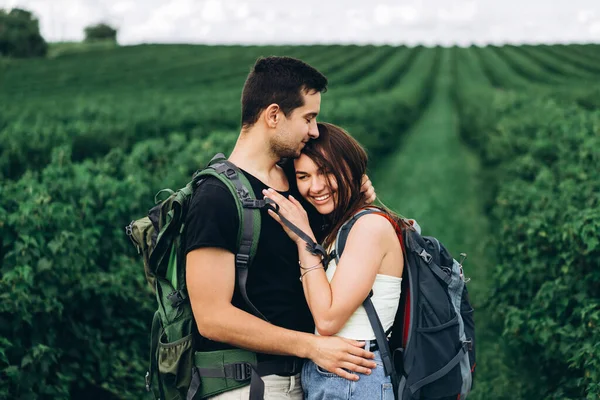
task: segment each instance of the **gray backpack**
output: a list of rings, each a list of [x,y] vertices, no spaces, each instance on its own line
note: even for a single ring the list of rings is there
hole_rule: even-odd
[[[422,236],[414,229],[399,226],[393,218],[381,210],[372,207],[360,210],[338,232],[334,257],[339,261],[351,228],[361,216],[372,213],[383,215],[394,224],[404,253],[404,267],[400,303],[391,331],[385,333],[369,296],[363,303],[376,336],[386,375],[391,377],[396,399],[401,400],[424,399],[465,399],[471,390],[475,371],[475,352],[473,308],[470,303],[461,264],[453,258],[439,241],[432,237]]]

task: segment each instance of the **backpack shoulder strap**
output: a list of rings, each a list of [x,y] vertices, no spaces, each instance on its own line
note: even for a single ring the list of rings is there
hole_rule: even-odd
[[[222,181],[232,194],[236,203],[239,221],[239,226],[237,240],[237,247],[238,251],[235,257],[236,272],[240,294],[255,316],[267,320],[264,316],[252,303],[248,297],[246,288],[248,276],[248,269],[254,259],[258,245],[261,227],[261,220],[260,209],[265,206],[264,200],[257,200],[251,185],[245,175],[232,163],[225,159],[224,154],[217,154],[211,161],[206,169],[198,172],[194,177],[197,186],[207,177],[212,176]]]
[[[368,208],[364,208],[358,211],[357,213],[341,226],[336,236],[335,249],[335,253],[336,262],[339,262],[347,241],[350,231],[359,218],[367,214],[380,213],[381,211],[376,208],[370,207]]]
[[[387,337],[380,320],[378,316],[371,298],[373,292],[371,291],[368,297],[364,300],[363,305],[369,319],[370,324],[373,329],[379,349],[384,368],[385,374],[391,378],[394,390],[397,388],[397,376],[393,362],[392,355]]]
[[[368,297],[364,300],[363,304],[376,338],[386,375],[391,377],[394,389],[397,387],[397,377],[393,365],[392,356],[386,334],[381,323],[371,299],[373,293],[372,289]],[[365,215],[372,214],[382,214],[382,210],[372,207],[368,207],[360,210],[340,228],[336,237],[335,254],[336,262],[339,262],[346,244],[350,230],[359,218]]]

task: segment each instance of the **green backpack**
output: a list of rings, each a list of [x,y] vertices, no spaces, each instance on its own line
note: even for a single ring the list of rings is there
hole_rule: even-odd
[[[186,288],[186,270],[182,236],[189,204],[194,192],[207,177],[215,177],[225,184],[236,200],[240,227],[237,238],[238,252],[235,257],[237,281],[241,295],[256,316],[265,319],[263,315],[249,301],[246,290],[248,271],[256,252],[261,226],[260,210],[268,204],[263,200],[257,200],[250,184],[244,174],[221,154],[217,154],[209,163],[207,167],[195,173],[191,182],[175,192],[169,189],[162,189],[155,197],[156,206],[151,209],[146,217],[131,222],[126,228],[126,232],[143,258],[146,278],[156,295],[158,307],[152,322],[149,370],[146,374],[145,381],[146,390],[153,392],[154,398],[164,400],[187,399],[201,399],[244,386],[251,382],[257,397],[262,398],[262,382],[256,373],[256,354],[247,350],[237,349],[209,352],[197,352],[194,341],[196,326]],[[168,193],[169,197],[162,201],[158,199],[164,193]]]

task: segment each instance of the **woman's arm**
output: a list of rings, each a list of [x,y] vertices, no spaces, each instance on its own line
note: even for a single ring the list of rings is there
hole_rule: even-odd
[[[391,239],[397,241],[397,237],[393,227],[384,217],[373,214],[369,214],[362,217],[356,222],[349,234],[343,254],[337,266],[336,271],[331,283],[328,282],[324,269],[312,270],[303,277],[303,286],[306,298],[319,334],[326,336],[334,335],[342,328],[351,316],[367,297],[372,287],[383,260],[391,247]],[[319,258],[307,252],[301,243],[297,241],[301,267],[311,267],[319,262]]]
[[[330,336],[337,333],[367,297],[373,285],[377,273],[386,255],[394,248],[394,244],[399,247],[397,236],[393,227],[385,217],[374,214],[365,215],[356,222],[349,234],[343,255],[338,264],[335,275],[330,285],[323,268],[311,268],[320,265],[321,258],[307,251],[305,242],[287,227],[275,212],[269,211],[270,215],[279,222],[290,238],[297,242],[304,293],[318,331],[322,336]],[[287,199],[271,189],[262,192],[279,206],[279,213],[307,235],[314,241],[314,236],[309,224],[306,212],[298,201],[291,196]]]

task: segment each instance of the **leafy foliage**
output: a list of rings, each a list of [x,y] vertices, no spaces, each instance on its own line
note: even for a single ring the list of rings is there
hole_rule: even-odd
[[[581,88],[576,84],[570,93],[568,87],[542,88],[532,85],[526,92],[495,90],[488,86],[457,78],[455,95],[461,115],[461,130],[464,137],[479,153],[493,178],[489,207],[495,234],[495,245],[498,264],[493,273],[492,289],[488,304],[510,348],[510,359],[516,368],[528,370],[533,379],[523,379],[512,393],[515,397],[549,399],[594,399],[600,397],[600,345],[600,331],[597,324],[600,319],[600,272],[597,268],[600,251],[600,178],[593,172],[600,164],[600,113],[592,107],[580,108]],[[593,91],[587,91],[589,97],[594,97]]]
[[[231,150],[239,128],[239,96],[247,72],[257,56],[275,54],[297,56],[318,67],[330,78],[331,90],[324,95],[320,119],[343,125],[367,148],[374,163],[401,144],[405,130],[417,121],[431,97],[440,64],[440,48],[375,46],[233,46],[141,45],[66,53],[51,60],[0,60],[0,180],[0,398],[140,398],[147,366],[149,325],[154,301],[146,284],[141,263],[124,234],[122,227],[151,208],[154,194],[163,187],[179,188],[215,153]],[[454,49],[454,99],[461,115],[459,122],[463,138],[479,152],[490,192],[485,194],[496,240],[498,262],[488,309],[512,349],[511,362],[536,361],[502,382],[512,382],[512,398],[595,398],[600,395],[599,276],[593,264],[598,259],[599,181],[593,172],[600,163],[598,88],[581,80],[599,72],[591,60],[599,49],[591,44],[544,49],[488,48]]]
[[[45,56],[48,49],[48,45],[40,34],[39,26],[39,22],[35,16],[29,11],[19,8],[13,8],[8,12],[0,7],[0,56],[8,56],[20,58],[35,57],[41,57]]]
[[[324,97],[323,119],[348,124],[350,131],[368,145],[373,159],[390,150],[402,135],[402,129],[415,121],[430,95],[430,81],[437,64],[437,52],[402,48],[397,51],[418,56],[400,57],[392,47],[351,47],[353,55],[345,56],[346,46],[324,46],[284,48],[162,46],[138,46],[68,55],[31,64],[7,64],[0,76],[4,89],[0,97],[8,105],[0,111],[0,169],[3,183],[0,189],[0,330],[0,398],[140,398],[145,391],[143,378],[147,368],[149,328],[155,302],[145,281],[142,264],[123,231],[131,219],[146,214],[158,189],[183,187],[214,153],[231,151],[239,128],[239,96],[246,73],[258,55],[280,52],[306,57],[334,79],[343,76],[349,93],[362,77],[344,73],[344,59],[379,52],[387,68],[369,79],[370,92],[359,102],[350,96]],[[382,117],[376,121],[371,117],[378,111]],[[158,61],[148,68],[149,59]]]
[[[0,385],[0,397],[36,398],[40,396],[49,398],[68,397],[69,393],[103,391],[103,399],[110,395],[136,399],[142,391],[147,355],[148,324],[152,316],[153,299],[132,246],[126,240],[123,229],[132,216],[141,215],[152,206],[151,200],[157,188],[168,186],[181,187],[189,181],[194,170],[208,161],[215,149],[232,149],[234,134],[216,132],[206,138],[189,140],[182,134],[172,134],[164,139],[150,139],[136,144],[129,155],[117,148],[98,161],[72,162],[69,147],[58,147],[53,151],[51,163],[40,172],[28,172],[20,180],[1,188],[0,213],[3,222],[1,238],[4,256],[0,284],[0,333],[0,371],[5,377]],[[20,324],[9,323],[11,316],[18,316]]]
[[[117,40],[117,30],[109,25],[105,23],[97,23],[99,24],[87,26],[84,30],[85,37],[85,41],[109,40],[116,42]]]

